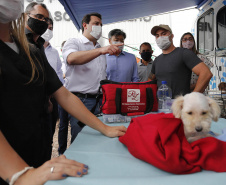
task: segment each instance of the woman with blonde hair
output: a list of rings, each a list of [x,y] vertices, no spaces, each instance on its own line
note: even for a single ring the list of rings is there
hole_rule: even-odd
[[[75,176],[79,177],[86,174],[88,170],[88,166],[84,164],[71,160],[67,159],[63,156],[49,160],[50,156],[47,155],[46,146],[46,141],[49,132],[44,120],[46,97],[52,94],[57,101],[65,110],[78,119],[89,126],[99,131],[109,137],[115,137],[124,135],[126,128],[123,126],[111,127],[104,124],[86,108],[80,100],[63,87],[56,74],[47,62],[43,62],[37,49],[28,43],[24,31],[24,22],[23,8],[23,1],[19,0],[1,0],[0,3],[0,152],[0,184],[5,185],[9,183],[11,185],[37,185],[44,184],[46,181],[66,178],[68,176]]]
[[[189,32],[183,34],[180,40],[180,47],[182,48],[186,48],[192,51],[206,64],[209,69],[213,67],[214,66],[212,62],[206,57],[204,55],[200,54],[196,48],[195,39],[194,41],[194,36]],[[195,87],[198,79],[198,77],[193,71],[192,73],[191,79],[191,83],[190,87],[191,91],[194,90]]]

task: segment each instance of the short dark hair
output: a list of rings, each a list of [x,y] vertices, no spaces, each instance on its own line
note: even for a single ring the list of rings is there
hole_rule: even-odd
[[[28,4],[25,10],[25,13],[30,13],[33,9],[34,11],[34,6],[39,5],[40,5],[48,11],[48,10],[45,4],[41,3],[33,2],[29,4]]]
[[[95,16],[101,19],[102,21],[102,17],[101,14],[97,13],[98,12],[94,12],[92,13],[87,14],[83,17],[82,22],[82,34],[84,32],[83,23],[85,23],[89,24],[90,20],[91,20],[91,16]]]
[[[140,46],[140,50],[143,45],[149,46],[152,50],[152,47],[150,43],[146,42],[142,43]]]
[[[110,31],[108,35],[108,38],[111,39],[113,35],[114,36],[118,36],[121,35],[125,38],[124,39],[126,38],[126,33],[119,29],[114,29]]]

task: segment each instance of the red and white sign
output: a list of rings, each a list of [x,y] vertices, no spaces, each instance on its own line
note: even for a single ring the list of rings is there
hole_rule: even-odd
[[[127,102],[140,102],[140,89],[127,89]]]

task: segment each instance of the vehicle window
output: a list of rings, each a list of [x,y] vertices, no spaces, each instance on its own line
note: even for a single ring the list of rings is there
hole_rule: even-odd
[[[221,9],[220,9],[217,15],[217,44],[218,48],[226,48],[226,6],[225,6]]]
[[[203,54],[205,53],[213,50],[213,16],[214,10],[212,9],[210,9],[207,13],[202,16],[198,21],[198,38],[198,42],[197,44],[199,52]]]

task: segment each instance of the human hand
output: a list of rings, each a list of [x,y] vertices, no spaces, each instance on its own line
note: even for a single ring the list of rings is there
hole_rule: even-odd
[[[121,44],[115,44],[100,48],[101,49],[101,53],[102,55],[106,54],[115,55],[119,55],[121,52],[120,48],[117,46],[123,46],[123,43],[119,43]]]
[[[107,125],[106,130],[104,134],[109,137],[117,137],[122,136],[126,133],[127,129],[125,126],[108,126]]]
[[[46,162],[41,166],[38,168],[29,170],[18,179],[15,183],[15,185],[42,185],[46,182],[50,180],[56,180],[65,179],[67,176],[80,177],[83,175],[87,174],[88,170],[88,166],[73,160],[67,159],[63,154],[62,156],[55,158],[52,159]]]

